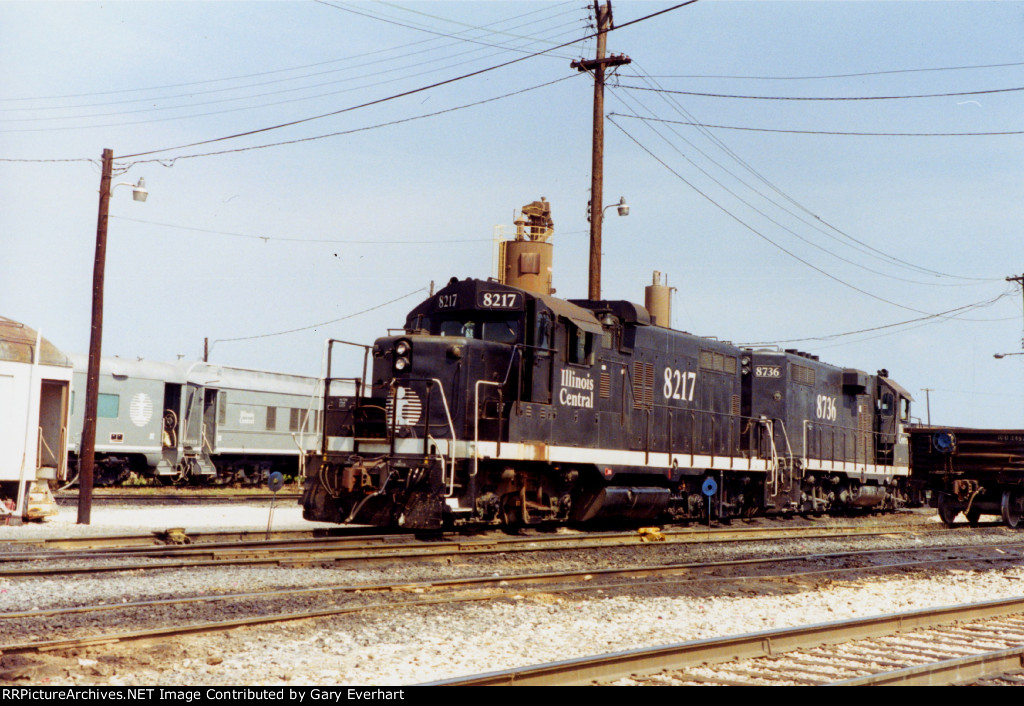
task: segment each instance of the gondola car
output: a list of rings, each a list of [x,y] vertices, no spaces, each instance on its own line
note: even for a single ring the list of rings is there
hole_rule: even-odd
[[[68,415],[72,368],[68,357],[36,331],[11,319],[0,317],[0,525],[44,518],[58,513],[48,483],[64,479],[66,472],[65,448],[68,431]]]
[[[105,357],[101,359],[97,414],[95,483],[102,486],[122,483],[132,477],[156,479],[164,483],[207,482],[253,484],[263,482],[271,471],[279,471],[294,478],[300,474],[299,463],[318,441],[318,378],[314,378],[189,361],[161,362]],[[72,354],[75,372],[69,453],[73,463],[77,463],[84,413],[87,356]]]
[[[457,521],[498,522],[512,527],[544,520],[580,522],[610,518],[728,519],[770,510],[800,513],[894,507],[902,503],[908,469],[907,441],[902,426],[909,421],[910,396],[882,371],[876,375],[832,366],[795,351],[751,350],[665,327],[669,317],[650,302],[564,300],[552,296],[549,284],[515,286],[497,281],[455,278],[408,314],[402,333],[379,338],[366,353],[373,358],[370,378],[351,379],[357,394],[339,393],[328,362],[321,450],[310,456],[302,501],[306,519],[432,530]],[[508,267],[536,274],[547,269],[528,249],[502,257]],[[516,238],[531,247],[538,239]]]
[[[912,483],[921,490],[930,491],[930,504],[937,508],[940,519],[948,526],[952,527],[958,514],[963,513],[970,525],[977,525],[982,514],[1000,515],[1007,526],[1014,528],[1021,526],[1024,515],[1024,430],[971,428],[917,425],[909,427],[912,457]]]

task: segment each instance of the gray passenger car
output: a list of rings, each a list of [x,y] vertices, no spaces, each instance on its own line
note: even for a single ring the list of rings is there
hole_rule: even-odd
[[[155,477],[164,483],[181,482],[260,483],[274,470],[297,477],[304,452],[316,450],[319,416],[316,406],[320,381],[316,378],[188,361],[164,362],[138,361],[105,356],[101,362],[97,416],[95,482],[98,486],[121,483],[132,477]],[[87,356],[73,355],[74,372],[69,453],[71,463],[76,464],[83,426]]]

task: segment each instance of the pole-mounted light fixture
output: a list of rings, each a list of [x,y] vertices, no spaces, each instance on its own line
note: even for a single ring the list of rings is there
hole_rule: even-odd
[[[133,184],[129,182],[120,182],[111,187],[111,192],[118,186],[124,185],[133,187],[133,200],[140,202],[145,202],[149,193],[145,187],[145,179],[140,177],[137,183]]]
[[[629,206],[626,202],[624,195],[617,204],[612,204],[604,208],[602,212],[602,218],[605,210],[614,206],[617,206],[617,212],[620,217],[629,215]]]

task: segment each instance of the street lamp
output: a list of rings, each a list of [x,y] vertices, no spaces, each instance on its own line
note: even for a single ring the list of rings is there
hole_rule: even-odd
[[[605,212],[610,208],[617,207],[618,216],[629,216],[630,208],[626,201],[625,197],[623,195],[618,203],[609,204],[602,209],[601,214],[601,219],[603,220]],[[587,218],[588,222],[591,222],[592,216],[592,204],[588,201],[587,214]]]
[[[1008,353],[997,353],[992,356],[997,359],[1001,359],[1006,357],[1018,355],[1024,355],[1024,351],[1020,352]]]
[[[148,196],[144,179],[140,178],[136,184],[125,182],[111,185],[113,154],[112,149],[104,149],[102,156],[102,166],[93,279],[92,314],[83,430],[79,454],[79,485],[78,524],[90,524],[94,469],[96,421],[98,401],[98,385],[101,351],[106,238],[110,195],[114,188],[123,185],[132,186],[134,201],[144,202]]]
[[[145,202],[148,197],[148,192],[145,187],[145,179],[140,177],[136,184],[132,184],[129,182],[120,182],[114,185],[111,189],[111,191],[118,186],[124,185],[133,187],[133,200],[140,202]]]
[[[602,218],[604,217],[604,213],[610,208],[617,205],[617,211],[619,216],[629,216],[629,207],[626,201],[624,195],[620,200],[618,204],[611,204],[605,207],[602,211]]]

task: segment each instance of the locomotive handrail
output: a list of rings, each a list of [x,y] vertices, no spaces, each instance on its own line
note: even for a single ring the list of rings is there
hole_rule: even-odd
[[[479,422],[480,416],[479,393],[480,385],[486,385],[490,386],[501,387],[503,383],[481,380],[477,380],[474,389],[474,428],[473,451],[473,467],[469,477],[474,477],[478,474],[479,464]],[[498,440],[500,454],[500,434]],[[499,407],[499,419],[501,414]]]
[[[338,343],[364,349],[363,366],[361,381],[363,387],[365,387],[365,383],[367,368],[368,356],[373,347],[364,344],[346,341],[338,339],[328,339],[327,344],[327,364],[325,372],[325,380],[328,381],[332,379],[331,374],[333,354],[333,344]],[[357,391],[357,395],[361,393],[361,388]]]
[[[436,378],[432,378],[433,382],[437,383],[442,399],[442,403],[446,416],[451,434],[451,445],[448,450],[453,450],[456,439],[456,434],[449,407],[443,385],[440,380]],[[455,474],[455,461],[453,453],[451,456],[451,468],[448,481],[448,489],[446,493],[446,498],[454,494]],[[429,409],[425,412],[429,415]],[[443,460],[445,454],[441,454]]]

